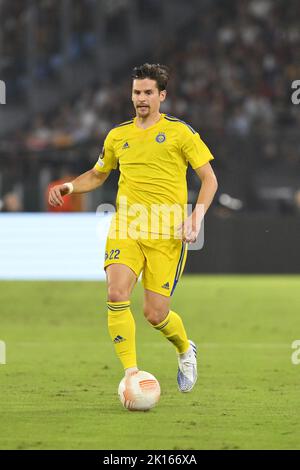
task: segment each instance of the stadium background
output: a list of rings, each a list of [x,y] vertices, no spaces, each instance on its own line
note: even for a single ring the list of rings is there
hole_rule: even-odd
[[[291,342],[300,335],[295,313],[299,310],[299,277],[281,276],[300,273],[299,239],[300,219],[300,107],[292,103],[292,82],[300,78],[300,4],[295,0],[214,0],[163,0],[9,0],[1,0],[0,5],[0,78],[6,84],[6,104],[0,105],[0,264],[1,318],[0,339],[16,345],[37,339],[28,325],[39,321],[39,308],[48,312],[49,318],[36,326],[36,330],[44,339],[43,322],[48,325],[50,341],[62,319],[48,305],[71,304],[63,323],[67,345],[70,333],[80,342],[80,333],[71,326],[74,320],[88,335],[89,323],[81,325],[79,312],[74,314],[77,284],[58,284],[6,283],[7,279],[96,279],[102,268],[96,239],[88,238],[94,229],[91,219],[100,203],[113,203],[116,195],[118,175],[115,171],[103,187],[89,195],[70,199],[65,209],[69,214],[51,214],[51,226],[47,226],[51,209],[47,204],[47,188],[53,181],[66,180],[89,169],[96,161],[106,134],[111,127],[131,117],[133,112],[130,100],[130,73],[133,66],[147,61],[166,63],[172,71],[168,95],[163,111],[182,118],[196,128],[215,156],[213,166],[219,181],[218,193],[205,221],[205,244],[203,250],[190,252],[185,273],[218,275],[199,278],[198,285],[207,287],[207,293],[195,302],[195,316],[198,302],[216,314],[210,324],[202,317],[203,330],[213,333],[207,350],[220,354],[214,348],[215,340],[237,345],[252,341],[250,375],[257,366],[253,357],[261,358],[257,344],[269,343],[261,371],[288,369],[290,387],[282,399],[291,399],[297,405],[294,390],[299,381],[289,359]],[[175,442],[179,448],[260,446],[257,440],[244,440],[243,434],[228,441],[222,434],[211,440],[205,435],[200,444],[188,439],[182,444]],[[274,436],[276,427],[270,418],[261,445],[290,448],[298,445],[289,429],[282,441]],[[27,441],[21,432],[21,437],[3,440],[3,446],[39,447],[61,445],[51,439]],[[189,202],[194,203],[199,187],[196,176],[189,172]],[[236,380],[245,364],[228,360],[226,366]],[[282,275],[277,277],[221,277],[222,273]],[[9,363],[0,370],[13,392],[17,386],[10,377]],[[119,377],[118,364],[114,362],[114,370],[105,404]],[[288,412],[282,403],[282,414],[290,425],[297,412],[294,407]],[[193,293],[197,277],[186,276],[186,292]],[[250,330],[234,328],[230,333],[227,325],[239,324],[242,315]],[[177,299],[183,311],[190,300],[182,292]],[[226,301],[229,316],[225,319],[217,315]],[[16,372],[23,375],[17,353],[11,352],[17,364]],[[90,283],[85,294],[97,291],[97,285]],[[62,446],[82,445],[72,438]],[[87,347],[94,363],[96,376],[96,353]],[[28,362],[34,368],[34,351],[30,351]],[[281,387],[272,376],[269,388]],[[89,307],[92,313],[99,302],[98,296]],[[205,373],[223,371],[215,365]],[[129,438],[124,448],[135,444]],[[13,422],[12,435],[19,426]],[[46,275],[42,269],[50,262]],[[155,368],[149,358],[148,369]],[[86,297],[76,299],[84,304]],[[93,442],[94,447],[105,445]]]

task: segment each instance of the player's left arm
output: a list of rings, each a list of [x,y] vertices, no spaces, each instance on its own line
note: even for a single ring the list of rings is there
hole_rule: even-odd
[[[182,233],[183,241],[188,242],[195,242],[200,231],[202,221],[204,216],[211,204],[218,187],[218,184],[216,176],[209,162],[202,166],[194,169],[198,176],[201,182],[201,186],[196,204],[194,209],[191,215],[184,221],[182,229]]]

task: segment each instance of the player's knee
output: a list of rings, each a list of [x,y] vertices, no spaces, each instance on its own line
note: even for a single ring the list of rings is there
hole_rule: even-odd
[[[162,309],[156,308],[150,305],[145,305],[144,308],[144,313],[146,320],[154,326],[157,325],[162,322],[167,315],[168,312],[166,312]]]
[[[124,288],[117,286],[109,286],[108,289],[108,301],[111,302],[119,302],[128,301],[129,299],[129,289]]]

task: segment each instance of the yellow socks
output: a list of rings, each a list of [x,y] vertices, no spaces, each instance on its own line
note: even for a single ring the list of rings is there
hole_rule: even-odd
[[[114,344],[116,353],[120,360],[125,370],[129,369],[134,371],[137,366],[135,339],[135,322],[130,309],[130,301],[123,302],[107,302],[108,312],[108,327],[111,338]],[[179,354],[187,352],[190,346],[183,323],[179,315],[170,310],[167,316],[160,324],[154,326],[155,329],[160,331],[175,347]]]
[[[182,320],[178,314],[170,310],[165,320],[159,324],[154,326],[155,329],[160,331],[171,343],[173,343],[176,349],[179,354],[185,353],[189,349],[190,345]]]
[[[108,312],[108,327],[111,338],[114,344],[116,353],[123,365],[124,369],[133,368],[137,366],[136,356],[135,335],[135,322],[130,309],[130,304],[129,300],[124,302],[107,302]]]

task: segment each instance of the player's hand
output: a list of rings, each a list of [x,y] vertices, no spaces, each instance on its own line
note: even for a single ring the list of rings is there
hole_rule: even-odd
[[[191,243],[195,243],[197,239],[198,235],[200,231],[202,218],[196,211],[193,211],[193,212],[182,224],[179,228],[179,233],[181,233],[181,237],[184,242]]]
[[[49,195],[48,200],[50,205],[55,207],[64,205],[63,204],[63,196],[64,196],[69,193],[69,191],[67,187],[63,184],[61,185],[56,185],[51,188],[49,192]]]

